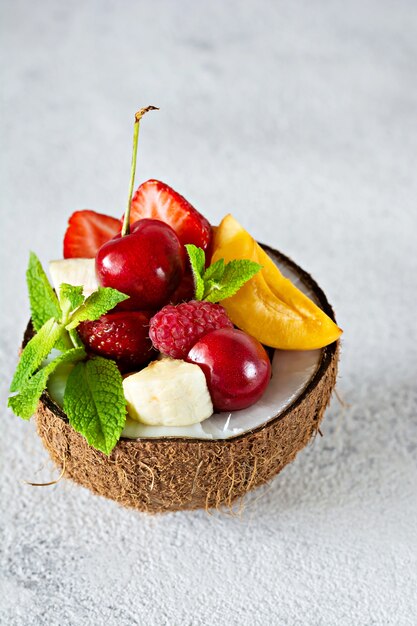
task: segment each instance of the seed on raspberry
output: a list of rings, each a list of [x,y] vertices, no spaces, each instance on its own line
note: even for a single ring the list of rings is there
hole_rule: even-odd
[[[234,327],[225,310],[221,305],[205,302],[191,301],[175,305],[167,305],[152,317],[150,321],[149,335],[155,348],[165,355],[178,359],[184,359],[192,347],[203,337],[210,332],[221,328]]]

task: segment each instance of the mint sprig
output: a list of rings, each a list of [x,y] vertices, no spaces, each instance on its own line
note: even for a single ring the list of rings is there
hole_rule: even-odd
[[[75,329],[81,321],[95,320],[129,297],[114,289],[100,287],[86,299],[83,294],[83,287],[64,283],[60,285],[58,298],[49,282],[38,258],[31,252],[27,274],[27,280],[32,318],[35,333],[23,350],[11,384],[8,405],[17,416],[27,419],[35,412],[39,399],[47,385],[48,378],[57,366],[65,362],[77,363],[70,375],[71,383],[65,392],[64,403],[69,409],[69,418],[75,429],[86,437],[89,443],[108,454],[117,442],[124,424],[126,411],[121,376],[114,361],[97,357],[85,361],[87,355]],[[44,365],[45,360],[54,348],[62,352],[52,361]],[[77,405],[81,412],[77,413]]]
[[[94,357],[87,361],[78,363],[70,373],[65,390],[63,407],[73,428],[84,436],[89,444],[99,450],[109,455],[119,439],[126,420],[126,402],[124,397],[121,374],[113,361],[100,357]]]
[[[82,321],[96,319],[129,297],[114,289],[108,288],[100,288],[86,299],[82,294],[82,287],[74,286],[63,283],[59,288],[59,301],[48,282],[38,258],[32,252],[29,262],[29,269],[27,274],[28,288],[31,298],[31,307],[36,320],[42,319],[49,306],[39,297],[50,298],[50,310],[54,309],[54,316],[47,320],[27,344],[22,353],[10,387],[11,393],[20,391],[22,387],[38,369],[42,362],[46,358],[53,348],[64,350],[71,348],[78,348],[82,346],[74,329]],[[35,278],[32,269],[36,269]]]
[[[220,259],[205,269],[205,254],[203,250],[192,244],[186,244],[186,249],[189,257],[195,285],[195,296],[196,300],[203,300],[209,302],[218,302],[232,296],[247,282],[257,273],[262,269],[262,266],[248,259],[233,260],[225,264],[224,259]]]
[[[61,321],[65,321],[69,318],[70,313],[79,307],[83,304],[85,299],[83,295],[83,286],[75,286],[65,283],[61,283],[59,290],[59,302],[61,310],[61,317],[59,318]]]
[[[26,274],[32,321],[35,331],[39,331],[44,324],[52,318],[59,321],[61,316],[61,311],[57,296],[49,282],[40,262],[37,256],[32,251],[29,258],[29,262]]]
[[[10,392],[16,392],[22,389],[22,388],[38,368],[54,347],[64,332],[65,328],[53,318],[50,318],[32,338],[27,344],[23,350],[10,387]]]
[[[204,290],[205,286],[203,278],[204,273],[205,261],[205,255],[204,250],[195,246],[191,244],[185,245],[190,261],[191,267],[193,274],[195,290],[195,300],[202,300],[204,296]]]
[[[90,321],[98,319],[107,312],[115,307],[119,303],[125,300],[129,297],[114,289],[110,288],[97,287],[99,288],[85,299],[82,304],[73,314],[66,327],[69,330],[76,328],[80,322],[88,320]]]
[[[16,395],[9,397],[8,405],[16,415],[26,420],[30,419],[35,411],[40,397],[47,385],[48,379],[58,365],[67,362],[75,362],[86,357],[86,353],[84,348],[74,348],[62,353],[51,362],[41,369],[20,386],[20,392]]]

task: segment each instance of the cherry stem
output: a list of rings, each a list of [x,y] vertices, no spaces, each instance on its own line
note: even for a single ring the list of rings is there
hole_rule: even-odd
[[[149,111],[154,110],[159,110],[159,108],[152,105],[141,109],[135,113],[134,131],[133,140],[133,148],[131,166],[131,171],[129,192],[127,208],[125,213],[121,232],[121,236],[124,236],[130,233],[130,216],[131,204],[133,193],[134,183],[136,170],[137,152],[139,132],[140,122],[141,118]]]

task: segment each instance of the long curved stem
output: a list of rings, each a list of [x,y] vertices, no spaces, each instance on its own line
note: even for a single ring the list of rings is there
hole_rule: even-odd
[[[138,142],[140,122],[141,118],[149,111],[154,110],[159,110],[159,108],[151,105],[150,106],[140,109],[135,115],[132,158],[128,202],[124,217],[123,225],[122,227],[121,236],[124,236],[130,233],[130,217],[131,203],[133,192],[136,169],[137,153]]]

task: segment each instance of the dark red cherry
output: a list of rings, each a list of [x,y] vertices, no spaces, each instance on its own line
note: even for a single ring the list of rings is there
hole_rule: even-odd
[[[101,247],[96,256],[96,270],[98,281],[102,286],[114,288],[129,296],[129,299],[119,304],[117,310],[155,310],[162,307],[177,288],[181,281],[184,271],[184,254],[182,246],[177,236],[172,228],[158,220],[148,219],[143,219],[134,223],[131,228],[130,233],[123,236],[117,235]]]
[[[271,365],[265,350],[261,344],[256,339],[240,330],[229,328],[223,328],[209,333],[197,342],[189,352],[186,361],[199,365],[204,372],[214,407],[219,411],[232,411],[246,408],[259,400],[268,385],[271,375]]]

